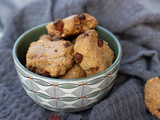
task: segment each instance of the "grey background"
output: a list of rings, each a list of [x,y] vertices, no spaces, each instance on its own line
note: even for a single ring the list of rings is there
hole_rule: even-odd
[[[4,11],[5,8],[5,12],[1,12],[0,15],[0,39],[0,41],[3,34],[4,28],[3,23],[4,25],[6,21],[1,21],[4,19],[1,19],[3,17],[9,17],[9,13],[10,15],[13,11],[14,10],[24,8],[22,7],[26,6],[31,2],[33,2],[33,0],[22,0],[24,1],[20,0],[13,0],[15,1],[11,0],[5,0],[7,1],[2,0],[1,5],[0,11]],[[160,12],[160,6],[159,8],[160,4],[160,0],[137,0],[138,2],[142,4],[149,9],[157,13],[158,12]],[[8,14],[7,16],[5,15]]]

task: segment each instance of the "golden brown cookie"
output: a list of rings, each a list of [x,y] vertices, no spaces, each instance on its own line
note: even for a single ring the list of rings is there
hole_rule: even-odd
[[[46,28],[47,30],[49,35],[52,35],[54,39],[61,39],[63,32],[63,28],[64,24],[62,20],[58,19],[54,20],[56,21],[50,22],[47,26],[46,24]]]
[[[79,65],[75,63],[72,68],[69,69],[66,73],[66,74],[58,78],[61,79],[74,79],[81,78],[85,77],[85,73]]]
[[[31,43],[29,48],[27,52],[26,59],[26,68],[30,70],[31,71],[44,76],[48,76],[57,77],[65,74],[67,70],[71,68],[74,62],[73,55],[73,44],[68,41],[61,40],[57,41],[51,41],[39,40],[36,42]]]
[[[47,34],[43,34],[45,35],[40,36],[38,41],[53,41],[52,38],[52,36]]]
[[[52,36],[47,34],[43,34],[45,35],[40,36],[39,40],[47,39],[52,41]]]
[[[160,79],[157,77],[153,78],[152,78],[147,81],[144,88],[144,94],[145,102],[146,106],[148,109],[153,115],[157,116],[158,119],[160,119]]]
[[[108,45],[108,43],[101,38],[95,30],[87,30],[87,31],[77,37],[76,42],[74,46],[74,58],[76,62],[77,63],[78,63],[85,72],[87,77],[98,73],[104,71],[106,69],[110,66],[111,66],[114,59],[114,54],[113,52]]]
[[[82,13],[78,15],[72,15],[68,17],[63,19],[64,20],[57,19],[53,22],[49,23],[46,27],[48,32],[48,34],[53,35],[53,37],[61,39],[59,38],[63,37],[64,38],[77,35],[84,32],[85,31],[89,29],[93,29],[96,28],[96,27],[98,23],[96,19],[92,16],[86,13]]]

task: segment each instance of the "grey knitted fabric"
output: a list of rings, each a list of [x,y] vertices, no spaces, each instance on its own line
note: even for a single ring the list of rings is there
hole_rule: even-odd
[[[112,32],[117,36],[121,43],[123,51],[123,55],[118,75],[114,86],[108,95],[106,95],[105,99],[92,108],[83,112],[73,113],[67,113],[63,112],[57,113],[63,120],[156,120],[157,118],[149,113],[145,106],[143,89],[147,80],[152,77],[160,77],[160,63],[159,59],[160,51],[160,13],[156,13],[150,10],[135,0],[40,0],[30,1],[21,7],[16,7],[16,4],[12,4],[11,0],[0,0],[0,21],[1,29],[3,29],[4,33],[0,41],[0,119],[5,120],[47,120],[52,112],[41,107],[32,101],[27,95],[23,89],[14,67],[12,56],[12,49],[15,42],[19,36],[27,30],[33,27],[53,20],[57,18],[63,18],[70,15],[86,12],[94,16],[98,20],[99,24]]]

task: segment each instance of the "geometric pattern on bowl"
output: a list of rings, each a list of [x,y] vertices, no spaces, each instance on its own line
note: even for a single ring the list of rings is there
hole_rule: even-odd
[[[71,81],[67,82],[63,81],[51,81],[42,79],[35,77],[31,77],[33,76],[29,74],[24,71],[16,65],[15,66],[22,85],[24,88],[27,94],[38,104],[47,109],[54,111],[59,111],[72,112],[81,111],[89,108],[96,104],[98,104],[96,103],[105,97],[105,96],[110,90],[114,83],[115,77],[117,74],[119,66],[118,62],[117,65],[112,69],[98,77],[88,79],[81,81]]]

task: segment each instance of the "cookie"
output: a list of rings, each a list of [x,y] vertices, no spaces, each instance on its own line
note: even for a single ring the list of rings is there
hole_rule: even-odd
[[[47,26],[46,24],[46,28],[48,32],[48,34],[53,36],[53,39],[61,39],[63,32],[63,28],[64,24],[62,20],[58,19],[54,20],[56,21],[50,22]]]
[[[42,40],[47,39],[51,41],[52,41],[52,36],[47,34],[43,34],[45,35],[40,36],[39,40]]]
[[[96,19],[92,16],[86,13],[82,13],[78,15],[72,15],[68,17],[63,19],[64,20],[57,19],[53,22],[49,23],[46,27],[46,28],[48,32],[48,34],[53,35],[54,38],[56,38],[60,39],[61,37],[65,38],[69,37],[73,36],[72,37],[81,33],[82,33],[87,30],[96,28],[96,27],[98,23]]]
[[[160,98],[159,100],[160,96],[160,79],[157,77],[153,78],[152,78],[147,81],[144,88],[144,97],[146,106],[148,109],[153,115],[157,116],[158,119],[160,119]]]
[[[58,78],[61,79],[74,79],[81,78],[85,77],[85,73],[78,64],[74,64],[73,67],[68,70],[65,75],[64,75]]]
[[[71,68],[74,62],[73,55],[73,44],[68,41],[61,40],[57,41],[48,41],[41,39],[36,42],[31,43],[29,48],[27,52],[26,59],[26,68],[33,72],[45,76],[57,77],[65,74],[67,70]]]
[[[102,39],[95,30],[87,30],[87,31],[77,37],[74,47],[74,59],[76,63],[78,63],[85,72],[87,77],[93,75],[94,75],[105,70],[106,69],[110,66],[111,66],[114,59],[114,54],[110,47],[109,47],[107,42]]]

